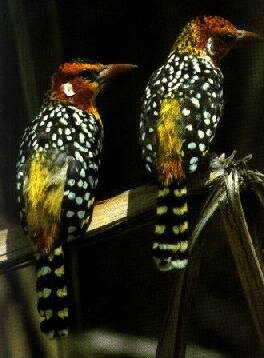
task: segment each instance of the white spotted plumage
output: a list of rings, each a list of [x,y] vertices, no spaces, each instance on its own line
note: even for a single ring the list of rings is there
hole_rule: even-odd
[[[24,207],[24,202],[21,200],[23,187],[27,179],[26,174],[26,170],[30,157],[33,152],[47,152],[50,159],[55,152],[54,158],[69,162],[67,177],[64,189],[64,195],[61,225],[67,234],[67,227],[84,227],[83,223],[89,219],[91,209],[90,205],[84,202],[83,197],[93,198],[96,186],[100,159],[100,153],[102,148],[103,130],[100,122],[91,114],[80,110],[70,105],[66,105],[54,103],[43,107],[38,115],[32,123],[26,130],[22,139],[19,154],[19,159],[17,165],[17,188],[19,200],[20,214],[25,232],[27,229]],[[93,178],[93,180],[85,181],[88,177]],[[82,214],[77,215],[78,212],[82,212]],[[43,133],[43,126],[45,129]]]
[[[188,261],[188,203],[186,198],[187,190],[185,179],[188,175],[196,172],[203,156],[207,153],[209,145],[215,133],[216,126],[222,113],[223,101],[223,94],[222,87],[223,77],[221,71],[208,58],[196,57],[192,55],[177,55],[172,52],[165,64],[152,74],[148,83],[143,100],[140,124],[140,141],[142,148],[142,154],[147,171],[154,173],[157,177],[160,191],[167,190],[167,194],[157,200],[155,239],[153,246],[153,255],[160,270],[166,270],[174,267],[180,269],[184,268]],[[177,153],[173,152],[168,142],[168,155],[166,151],[166,146],[162,141],[161,127],[166,134],[166,141],[173,143]],[[178,170],[177,164],[182,165],[184,173],[182,177],[177,177],[172,168],[175,163]],[[173,195],[173,188],[177,188],[182,193],[175,199]],[[165,170],[172,170],[168,175]],[[175,215],[172,220],[171,212]]]
[[[38,301],[37,307],[40,317],[40,325],[41,331],[47,334],[52,338],[66,336],[68,331],[68,299],[64,268],[64,242],[71,240],[85,233],[94,201],[95,190],[98,179],[98,170],[100,162],[100,154],[102,149],[103,129],[101,121],[93,114],[79,109],[75,107],[52,100],[48,97],[37,116],[25,131],[21,141],[17,166],[17,200],[20,212],[19,214],[24,231],[35,242],[40,253],[36,256],[37,277],[36,286]],[[33,179],[38,177],[43,199],[39,202],[34,196],[34,202],[29,198],[28,186]],[[54,225],[58,231],[53,231],[54,241],[51,248],[38,246],[42,241],[42,230],[46,234],[45,230],[50,230]],[[32,204],[38,206],[36,213],[38,227],[32,229],[29,216]],[[57,206],[55,201],[59,203],[59,210],[52,212],[53,205]],[[30,171],[36,166],[39,168],[36,175]],[[55,196],[48,196],[54,192]],[[49,204],[46,210],[45,203]],[[89,182],[87,178],[93,178]]]

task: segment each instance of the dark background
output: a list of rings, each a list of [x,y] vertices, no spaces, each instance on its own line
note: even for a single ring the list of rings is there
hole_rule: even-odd
[[[138,121],[140,109],[140,99],[149,76],[153,70],[163,63],[179,31],[190,18],[204,14],[223,16],[238,26],[264,35],[264,2],[260,0],[206,1],[175,0],[151,1],[107,0],[79,1],[55,1],[3,0],[0,4],[1,47],[0,146],[0,229],[17,222],[14,189],[15,164],[19,140],[26,125],[37,113],[52,72],[60,63],[76,57],[87,57],[105,63],[133,63],[138,65],[138,69],[115,80],[97,100],[105,127],[104,152],[97,199],[103,199],[149,181],[141,162],[138,141]],[[151,228],[146,228],[112,236],[113,240],[84,249],[76,249],[79,265],[81,319],[83,329],[98,327],[128,334],[157,339],[160,333],[168,299],[177,273],[161,274],[156,271],[150,259]],[[200,284],[197,290],[190,328],[190,341],[224,352],[224,356],[241,357],[257,357],[259,347],[238,279],[219,224],[215,222],[204,234],[208,242],[208,249],[202,263]],[[263,64],[264,44],[258,43],[234,50],[221,64],[225,79],[225,112],[212,147],[213,152],[230,154],[236,148],[239,157],[249,153],[253,154],[252,167],[263,171],[264,140],[263,107]]]

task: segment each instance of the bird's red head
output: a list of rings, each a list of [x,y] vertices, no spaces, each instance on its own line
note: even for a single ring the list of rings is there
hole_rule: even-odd
[[[59,66],[58,70],[52,75],[52,84],[50,94],[50,99],[63,103],[70,104],[82,110],[98,115],[96,108],[95,102],[97,94],[101,91],[109,79],[122,72],[135,68],[135,65],[127,64],[113,64],[105,65],[98,63],[89,63],[79,59],[74,61],[65,63]]]
[[[213,62],[218,63],[224,55],[239,42],[243,40],[261,39],[258,35],[253,32],[238,29],[229,21],[221,17],[213,16],[204,16],[202,17],[198,17],[189,22],[183,29],[175,43],[172,50],[182,54],[192,54],[200,57],[204,57],[212,60]]]

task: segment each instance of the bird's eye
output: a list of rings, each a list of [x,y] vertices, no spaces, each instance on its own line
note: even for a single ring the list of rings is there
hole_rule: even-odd
[[[227,44],[234,42],[236,39],[236,35],[232,34],[225,34],[221,36],[221,40]]]
[[[96,80],[97,76],[96,72],[91,70],[84,70],[80,72],[80,76],[87,80],[91,81],[92,82]]]

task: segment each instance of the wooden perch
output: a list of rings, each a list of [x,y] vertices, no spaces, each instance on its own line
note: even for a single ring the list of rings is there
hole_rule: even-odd
[[[119,224],[140,216],[145,213],[149,212],[154,209],[156,201],[156,186],[141,186],[134,189],[126,191],[116,196],[96,204],[94,209],[91,223],[88,229],[89,238],[93,237],[98,234],[103,232]],[[34,252],[33,246],[30,240],[25,236],[21,227],[18,224],[17,226],[4,229],[0,231],[0,270],[3,271],[7,263],[9,268],[12,264],[16,265],[24,262],[31,258]]]
[[[192,192],[206,188],[209,194],[192,235],[191,251],[187,270],[183,271],[180,275],[179,281],[175,290],[175,296],[169,310],[164,329],[158,348],[157,357],[162,358],[185,357],[186,335],[186,323],[188,319],[190,296],[194,290],[199,272],[200,256],[203,246],[199,239],[201,232],[214,213],[218,210],[222,212],[228,240],[238,273],[260,341],[264,346],[264,278],[263,255],[254,247],[252,238],[249,232],[240,198],[240,191],[249,188],[255,192],[260,203],[264,208],[264,175],[247,169],[246,162],[251,158],[247,157],[239,161],[234,161],[234,154],[227,159],[223,156],[217,157],[212,160],[208,169],[200,177],[196,176],[196,183],[191,181],[190,187]],[[95,206],[91,223],[88,230],[88,237],[91,242],[96,242],[96,236],[122,223],[130,222],[137,219],[141,227],[147,212],[153,217],[156,200],[157,187],[153,186],[140,186],[99,203]],[[9,228],[0,231],[0,272],[4,272],[8,269],[32,259],[34,251],[30,241],[24,235],[20,226]]]
[[[144,185],[124,192],[116,196],[97,203],[94,208],[92,216],[92,220],[87,231],[89,239],[108,230],[117,225],[130,221],[137,218],[142,219],[142,215],[152,211],[154,213],[156,202],[157,187],[153,185]],[[20,225],[17,225],[0,230],[0,273],[3,273],[8,268],[22,264],[32,259],[34,251],[33,244],[25,235]],[[202,173],[202,174],[197,181],[197,176],[192,180],[190,185],[194,191],[202,187],[204,182],[208,180],[210,172],[208,170],[208,164],[207,167]]]

